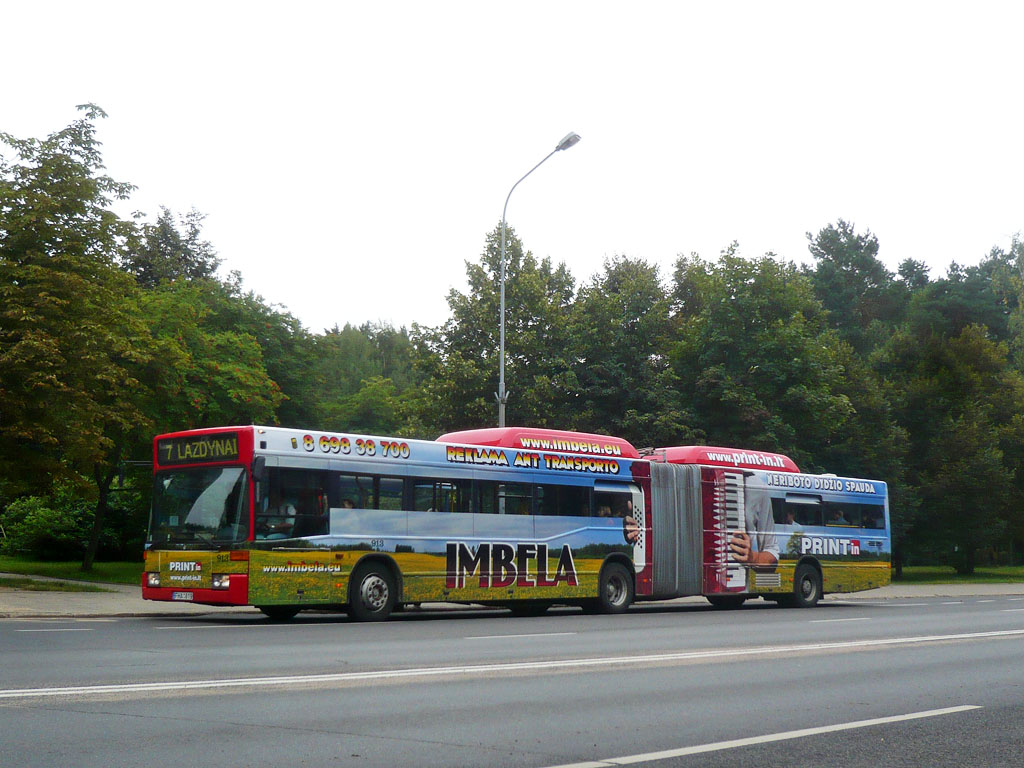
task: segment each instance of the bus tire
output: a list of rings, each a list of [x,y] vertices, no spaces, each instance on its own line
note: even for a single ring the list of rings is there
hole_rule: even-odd
[[[618,614],[626,612],[634,599],[634,588],[632,576],[621,563],[612,562],[605,565],[600,574],[599,583],[599,593],[597,601],[597,605],[600,612],[606,614]]]
[[[807,563],[803,563],[797,566],[794,575],[794,581],[793,594],[786,597],[785,601],[780,600],[780,605],[798,608],[810,608],[816,606],[822,595],[822,583],[820,574],[815,567]]]
[[[382,621],[388,618],[396,603],[396,588],[394,579],[388,568],[381,563],[373,562],[357,568],[350,579],[348,613],[354,621]]]
[[[746,595],[707,595],[706,597],[710,604],[716,609],[736,609],[742,607],[746,599]]]
[[[290,620],[296,616],[299,612],[300,608],[292,606],[270,605],[272,606],[256,606],[259,611],[272,621],[279,621],[281,622]]]

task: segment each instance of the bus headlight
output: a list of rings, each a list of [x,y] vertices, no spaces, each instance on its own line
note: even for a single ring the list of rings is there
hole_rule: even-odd
[[[215,590],[225,590],[229,589],[230,581],[230,574],[213,574],[212,579],[212,588]]]
[[[160,576],[159,572],[147,572],[147,586],[150,588],[156,588],[160,587]]]

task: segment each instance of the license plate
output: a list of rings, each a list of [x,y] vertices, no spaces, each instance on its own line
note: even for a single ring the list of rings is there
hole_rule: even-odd
[[[189,601],[193,600],[194,592],[176,591],[172,592],[171,599],[175,601]]]

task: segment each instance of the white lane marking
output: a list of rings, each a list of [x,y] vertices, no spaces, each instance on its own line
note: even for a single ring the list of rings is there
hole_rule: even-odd
[[[988,603],[995,602],[994,600],[990,599],[984,599],[986,600],[981,600],[975,601],[978,603]]]
[[[848,650],[911,645],[927,643],[1024,636],[1024,628],[971,633],[818,643],[783,646],[769,646],[627,656],[431,667],[344,673],[316,674],[250,678],[235,678],[108,685],[91,685],[54,688],[0,689],[0,699],[161,691],[181,691],[218,688],[262,687],[301,684],[352,682],[392,679],[436,677],[471,674],[486,674],[613,667],[748,656],[773,656],[829,650]]]
[[[952,714],[981,709],[973,704],[946,708],[830,725],[718,742],[675,749],[560,765],[550,768],[607,768],[624,765],[661,760],[800,738],[824,734]]]
[[[168,625],[155,627],[159,630],[195,630],[218,629],[272,629],[293,628],[300,627],[304,629],[317,626],[332,626],[327,624],[297,624],[266,622],[265,623],[249,624],[247,623],[235,624]]]
[[[544,637],[569,636],[579,634],[576,632],[558,632],[556,633],[541,633],[519,634],[494,635],[482,636],[468,636],[463,639],[470,640],[505,639],[514,639],[536,637]]]
[[[92,628],[40,628],[36,629],[16,629],[15,632],[71,632],[96,631]]]
[[[808,623],[828,623],[841,622],[864,621],[871,620],[871,617],[858,617],[854,618],[826,619],[812,620]]]
[[[945,601],[940,604],[945,605],[956,605],[961,604],[964,602],[962,601]]]
[[[1024,598],[1009,598],[1008,601],[1013,602],[1020,601],[1024,601]]]
[[[1001,609],[1001,612],[1020,612],[1024,611],[1024,609],[1016,608],[1014,609]]]

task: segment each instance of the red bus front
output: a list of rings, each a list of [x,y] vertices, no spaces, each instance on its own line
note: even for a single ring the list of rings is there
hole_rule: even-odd
[[[143,598],[152,600],[193,602],[214,605],[248,605],[248,543],[252,537],[254,485],[251,471],[254,457],[254,427],[233,427],[174,433],[158,436],[154,441],[154,489],[142,584]]]

